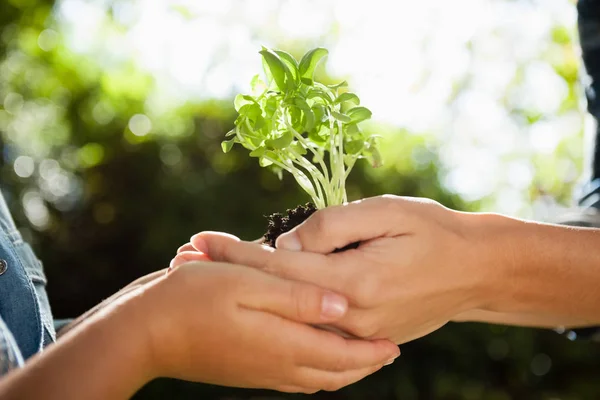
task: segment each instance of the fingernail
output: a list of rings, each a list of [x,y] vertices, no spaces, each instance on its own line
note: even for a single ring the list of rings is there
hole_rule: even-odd
[[[400,356],[400,352],[398,352],[398,354],[392,358],[387,361],[384,365],[385,366],[387,366],[391,364]]]
[[[348,306],[347,300],[343,297],[339,295],[332,293],[327,293],[322,297],[321,312],[322,316],[326,318],[338,318],[342,316],[346,313]]]
[[[196,250],[206,254],[208,253],[208,247],[205,240],[202,238],[200,234],[195,234],[190,240],[190,242]]]
[[[302,245],[298,236],[295,231],[290,231],[278,237],[276,241],[276,248],[285,250],[294,251],[302,251]]]

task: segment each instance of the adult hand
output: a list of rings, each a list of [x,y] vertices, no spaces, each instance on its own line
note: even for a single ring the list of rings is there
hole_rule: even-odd
[[[388,338],[399,344],[420,337],[441,327],[456,315],[481,306],[480,302],[485,280],[481,266],[488,262],[482,255],[479,244],[483,240],[475,223],[469,219],[468,214],[456,212],[430,200],[389,196],[381,196],[318,211],[302,224],[278,239],[276,249],[242,241],[229,235],[209,232],[201,233],[192,238],[193,247],[214,260],[245,264],[285,278],[313,283],[347,296],[351,307],[346,316],[334,325],[354,335],[366,338]],[[355,242],[361,242],[358,248],[336,253],[332,251]]]
[[[359,380],[379,369],[399,355],[398,347],[386,340],[370,341],[346,340],[333,333],[313,328],[307,324],[335,322],[347,312],[347,300],[341,296],[309,284],[287,280],[251,268],[215,262],[192,262],[179,266],[170,273],[150,283],[141,296],[141,312],[148,334],[155,375],[236,387],[267,388],[283,391],[312,393],[322,389],[335,390]]]

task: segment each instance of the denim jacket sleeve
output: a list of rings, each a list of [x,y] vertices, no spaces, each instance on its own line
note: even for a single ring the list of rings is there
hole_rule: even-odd
[[[25,360],[42,350],[48,344],[55,340],[55,333],[51,313],[45,288],[46,280],[41,263],[35,256],[29,244],[25,242],[16,227],[2,195],[0,194],[0,318],[2,322],[0,329],[0,371],[20,365]]]
[[[0,377],[15,368],[21,367],[24,363],[23,358],[14,338],[12,334],[1,318],[0,319]]]

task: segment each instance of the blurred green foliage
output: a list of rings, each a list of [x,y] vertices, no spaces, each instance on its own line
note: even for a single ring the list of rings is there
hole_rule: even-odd
[[[230,232],[248,239],[259,237],[265,229],[264,215],[289,208],[308,200],[288,175],[282,181],[248,157],[243,149],[235,148],[225,156],[219,147],[224,134],[233,127],[235,113],[232,100],[193,102],[178,105],[167,112],[154,113],[146,100],[155,83],[153,77],[124,62],[103,70],[94,59],[72,52],[65,46],[49,0],[4,0],[0,5],[0,125],[3,160],[0,181],[16,219],[46,265],[51,303],[56,317],[71,317],[79,314],[139,276],[167,266],[177,247],[198,231],[211,229]],[[571,342],[551,331],[468,324],[452,324],[431,335],[402,347],[403,356],[391,366],[361,382],[336,393],[318,393],[314,399],[493,399],[600,399],[600,348],[585,342]],[[383,125],[371,125],[387,139],[381,145],[386,165],[374,171],[362,162],[348,181],[348,196],[353,199],[385,193],[430,197],[456,209],[477,210],[482,204],[466,202],[443,188],[440,176],[445,170],[437,155],[441,144],[428,135]],[[268,399],[305,397],[225,388],[160,379],[146,386],[136,398]],[[538,156],[536,175],[536,184],[531,189],[533,199],[539,191],[568,200],[572,184],[553,174],[556,153],[570,160],[581,155],[577,143],[564,142],[554,155]],[[578,97],[575,87],[579,64],[568,57],[559,57],[555,68],[569,84],[570,92],[565,108],[572,109]],[[552,38],[565,51],[572,51],[571,31],[557,27]],[[541,117],[522,110],[512,110],[534,121]]]

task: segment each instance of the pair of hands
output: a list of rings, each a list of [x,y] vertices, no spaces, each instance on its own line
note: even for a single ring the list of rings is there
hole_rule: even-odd
[[[347,297],[350,307],[342,319],[330,323],[336,328],[355,336],[370,339],[388,339],[396,343],[403,343],[423,336],[439,328],[451,320],[464,319],[484,306],[484,283],[491,277],[484,274],[490,269],[478,267],[492,262],[485,259],[486,252],[482,251],[484,238],[480,233],[475,215],[453,211],[431,200],[385,195],[319,211],[298,227],[279,238],[275,249],[252,242],[244,242],[231,235],[213,232],[203,232],[193,237],[190,243],[182,247],[171,266],[207,257],[215,261],[246,265],[286,279],[314,284]],[[331,253],[336,249],[360,241],[359,248],[337,253]]]
[[[400,353],[398,347],[389,340],[368,340],[344,338],[335,333],[314,327],[314,325],[335,324],[348,312],[348,302],[345,297],[313,284],[286,279],[266,272],[229,262],[212,261],[206,254],[196,251],[190,253],[190,244],[181,247],[168,272],[162,270],[138,279],[75,321],[70,329],[74,330],[91,317],[102,317],[107,310],[127,309],[129,329],[136,333],[147,379],[163,376],[227,386],[274,389],[278,391],[312,393],[322,390],[336,390],[360,380],[392,362]],[[189,260],[184,257],[189,254],[193,257]]]
[[[194,236],[189,244],[182,246],[171,263],[170,273],[151,275],[132,285],[144,343],[152,370],[151,376],[165,376],[229,386],[267,388],[283,391],[312,393],[322,389],[335,390],[359,380],[393,361],[400,353],[395,343],[403,343],[422,336],[485,305],[485,284],[490,278],[479,265],[493,264],[481,247],[486,240],[477,218],[448,209],[433,201],[389,196],[381,196],[319,211],[297,228],[279,238],[276,249],[221,233],[205,232]],[[311,325],[327,325],[365,340],[353,340]],[[337,253],[331,252],[353,242],[360,242],[359,248]]]

